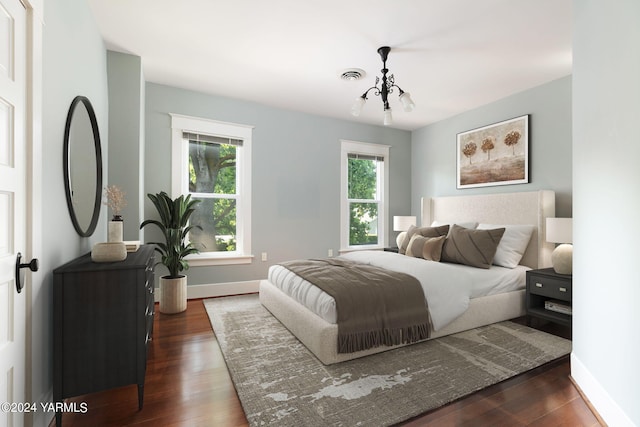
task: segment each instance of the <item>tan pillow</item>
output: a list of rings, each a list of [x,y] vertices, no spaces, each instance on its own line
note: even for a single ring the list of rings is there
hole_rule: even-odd
[[[443,246],[441,261],[463,264],[475,267],[488,269],[491,265],[499,243],[505,231],[505,228],[487,230],[469,229],[461,227],[457,225],[453,225],[449,234]]]
[[[432,227],[421,227],[411,226],[407,232],[403,242],[399,247],[399,254],[405,254],[409,243],[414,234],[419,235],[423,237],[433,237],[446,236],[449,231],[449,225],[442,225],[444,226]]]
[[[424,237],[418,234],[414,234],[409,243],[407,248],[406,255],[413,257],[421,258],[438,262],[440,261],[443,246],[446,236],[432,237]]]

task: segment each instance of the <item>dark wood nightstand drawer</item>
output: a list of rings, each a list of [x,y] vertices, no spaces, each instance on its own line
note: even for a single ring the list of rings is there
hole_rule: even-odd
[[[531,275],[529,279],[529,292],[532,294],[541,295],[566,301],[571,301],[572,297],[571,284],[566,281],[559,280],[552,278],[535,275]]]
[[[534,317],[564,325],[571,327],[572,317],[571,313],[572,299],[572,276],[559,274],[551,268],[526,271],[526,292],[525,303],[528,322],[530,325],[530,318]]]

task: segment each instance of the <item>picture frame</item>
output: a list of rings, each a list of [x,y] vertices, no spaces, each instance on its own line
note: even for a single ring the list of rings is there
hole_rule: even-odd
[[[457,189],[529,183],[529,115],[525,115],[457,134],[456,152],[457,166]]]

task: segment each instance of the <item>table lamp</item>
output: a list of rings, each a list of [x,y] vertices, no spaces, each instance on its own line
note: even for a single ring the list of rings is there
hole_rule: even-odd
[[[396,238],[396,243],[398,247],[400,247],[406,235],[406,231],[408,231],[410,227],[416,225],[416,216],[393,216],[393,230],[400,232]]]
[[[572,243],[572,218],[546,218],[546,241],[553,243],[560,243],[555,249],[552,254],[552,264],[555,272],[559,274],[572,274],[572,254],[573,250]]]
[[[416,216],[393,216],[393,231],[408,231],[410,227],[416,225]]]

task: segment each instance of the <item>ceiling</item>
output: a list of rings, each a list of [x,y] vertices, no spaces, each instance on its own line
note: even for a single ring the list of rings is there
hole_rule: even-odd
[[[372,91],[360,117],[351,116],[350,109],[355,99],[373,85],[383,65],[376,49],[384,45],[392,47],[386,64],[397,84],[414,99],[416,107],[410,114],[403,111],[395,90],[390,96],[394,128],[413,130],[572,73],[572,0],[354,0],[350,1],[256,0],[88,0],[108,49],[140,56],[146,81],[255,102],[274,107],[347,120],[380,125],[383,119],[382,102]],[[344,81],[338,77],[342,70],[355,67],[365,70],[367,76],[357,81]]]

